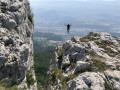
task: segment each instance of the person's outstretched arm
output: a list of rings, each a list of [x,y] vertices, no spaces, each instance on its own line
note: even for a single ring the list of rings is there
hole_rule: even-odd
[[[67,26],[66,23],[65,25]]]

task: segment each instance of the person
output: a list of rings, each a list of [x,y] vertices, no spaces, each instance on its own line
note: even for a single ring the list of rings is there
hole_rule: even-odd
[[[69,34],[70,30],[70,27],[72,24],[70,25],[71,24],[66,24],[68,25],[65,24],[67,27],[67,31]]]

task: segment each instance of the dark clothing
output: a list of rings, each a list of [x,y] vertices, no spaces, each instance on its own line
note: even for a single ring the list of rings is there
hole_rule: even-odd
[[[67,31],[69,34],[70,30],[70,26],[72,25],[68,24],[67,25],[65,24],[67,27]]]
[[[70,26],[72,25],[67,24],[69,25],[65,25],[67,26],[67,30],[70,30]]]

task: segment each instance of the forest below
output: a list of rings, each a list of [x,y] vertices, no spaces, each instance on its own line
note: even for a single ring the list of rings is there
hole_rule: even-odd
[[[62,43],[63,38],[60,36],[54,34],[48,33],[44,34],[46,33],[42,33],[36,32],[34,35],[34,40],[33,38],[34,46],[34,62],[35,62],[34,64],[35,72],[38,84],[38,90],[43,90],[45,84],[46,78],[47,73],[50,61],[52,58],[54,54],[54,49],[55,51],[56,46],[58,46],[58,44],[54,42],[55,43],[51,42],[50,41],[50,40],[57,41],[61,41]]]

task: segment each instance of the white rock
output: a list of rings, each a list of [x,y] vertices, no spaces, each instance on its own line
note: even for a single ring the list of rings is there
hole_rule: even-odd
[[[62,67],[68,66],[70,63],[69,59],[69,55],[65,56],[64,55],[62,63]]]
[[[77,61],[76,66],[75,64],[75,69],[74,73],[82,72],[88,70],[90,67],[90,63],[82,61]]]
[[[9,21],[8,27],[7,25],[8,29],[10,29],[10,30],[15,28],[17,26],[17,22],[16,24],[15,20],[11,19]]]
[[[108,81],[111,86],[111,88],[115,89],[116,90],[120,90],[120,71],[105,71],[104,73],[106,78],[107,78]]]
[[[79,76],[72,80],[71,80],[68,82],[69,86],[67,89],[68,90],[90,90],[88,89],[93,90],[105,90],[104,83],[105,83],[103,79],[98,73],[90,72],[86,72],[79,75]]]
[[[112,69],[115,70],[116,68],[115,64],[111,61],[107,61],[105,62],[107,66],[108,66]]]
[[[116,46],[119,46],[119,44],[116,40],[116,39],[112,37],[109,33],[105,32],[90,32],[88,35],[88,36],[96,38],[98,38],[104,42],[109,44],[110,43],[111,43]]]
[[[73,37],[70,42],[70,40],[65,43],[62,48],[63,52],[63,55],[59,62],[55,63],[54,58],[53,61],[51,64],[50,69],[51,74],[52,75],[48,74],[49,77],[53,75],[52,72],[52,70],[54,70],[54,67],[52,67],[53,69],[51,69],[51,65],[52,66],[58,66],[55,64],[58,64],[62,66],[58,68],[62,71],[62,75],[68,79],[71,77],[73,77],[75,73],[75,77],[73,80],[73,78],[67,82],[69,87],[64,90],[105,90],[106,88],[105,86],[108,82],[109,87],[113,88],[117,90],[120,90],[120,71],[105,71],[104,74],[98,71],[97,73],[93,72],[92,72],[94,68],[97,72],[97,70],[101,70],[99,69],[100,65],[98,68],[96,65],[93,64],[97,63],[97,60],[100,60],[101,57],[101,62],[105,63],[108,68],[106,69],[110,68],[114,70],[120,70],[120,57],[119,52],[120,52],[119,48],[120,46],[118,42],[116,41],[117,39],[112,36],[108,33],[102,32],[91,32],[91,33],[86,36],[89,37],[96,38],[96,42],[97,40],[97,39],[101,42],[101,46],[103,43],[103,47],[105,44],[107,48],[111,49],[112,52],[116,53],[116,56],[114,57],[109,56],[106,51],[107,51],[106,48],[100,48],[100,46],[96,44],[94,39],[94,41],[85,42],[81,42],[77,39],[79,38]],[[56,87],[59,87],[59,84],[50,85],[48,84],[45,89],[48,90],[52,90],[56,89]],[[103,70],[105,69],[103,65],[105,64],[101,65],[101,69],[103,68]],[[117,48],[114,48],[110,46],[108,46],[112,44],[112,45]],[[58,89],[58,90],[62,88],[63,87],[61,83],[61,88]],[[96,55],[91,55],[91,53],[95,54]],[[88,72],[87,71],[87,70],[92,70]],[[92,61],[95,60],[96,60],[96,62]],[[91,58],[93,57],[94,59]],[[79,76],[78,74],[79,72]]]
[[[12,4],[11,3],[10,10],[17,11],[20,7],[21,9],[22,3],[18,2],[20,3],[17,2]]]
[[[75,36],[71,38],[71,41],[75,42],[79,42],[80,40],[80,38],[76,36]]]
[[[77,79],[74,79],[68,82],[69,86],[70,87],[65,90],[88,90],[89,89],[85,82],[80,78],[75,78]]]
[[[118,51],[120,54],[120,47],[118,47]]]
[[[89,41],[88,44],[89,47],[94,50],[98,49],[98,45],[93,41]]]
[[[34,63],[33,60],[33,43],[32,39],[33,33],[33,24],[31,24],[28,18],[28,15],[32,17],[33,16],[30,9],[29,1],[27,0],[0,0],[0,6],[2,6],[6,7],[6,9],[5,13],[1,12],[1,7],[0,10],[0,80],[1,78],[0,82],[3,83],[4,83],[9,86],[16,85],[20,87],[20,90],[22,90],[25,88],[31,90],[37,90],[37,84],[36,82],[28,88],[28,87],[26,84],[26,72],[32,68]],[[33,70],[31,70],[32,77],[35,81],[35,75]]]

